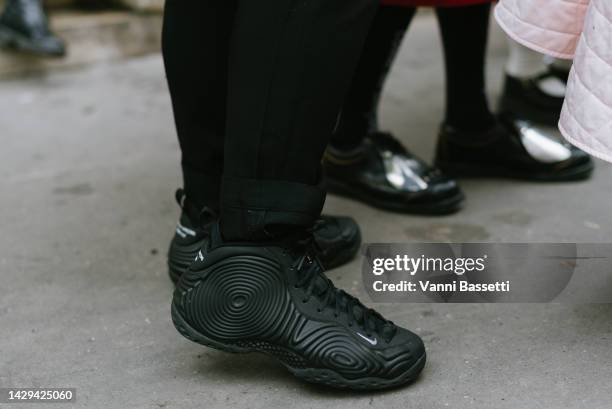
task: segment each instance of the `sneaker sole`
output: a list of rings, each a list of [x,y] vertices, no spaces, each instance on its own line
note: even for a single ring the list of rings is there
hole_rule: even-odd
[[[349,379],[331,369],[312,367],[308,359],[294,351],[267,341],[256,341],[256,339],[275,339],[285,331],[296,331],[307,322],[297,313],[288,290],[284,287],[282,273],[273,261],[261,257],[243,256],[234,256],[219,263],[213,268],[198,272],[189,271],[181,280],[172,301],[171,313],[174,326],[186,338],[199,344],[229,353],[263,353],[276,359],[299,379],[338,388],[361,390],[373,390],[390,388],[408,383],[416,379],[425,365],[426,353],[417,358],[414,364],[392,379],[373,377],[364,377],[357,379]],[[313,338],[312,332],[304,338],[323,339],[324,343],[315,347],[329,360],[330,348],[337,348],[338,342],[347,338],[334,339],[334,328],[322,326]],[[191,320],[207,328],[206,334],[190,325]],[[374,363],[363,361],[358,363],[365,372]],[[260,301],[254,304],[247,301],[257,294]],[[190,320],[185,319],[183,312],[189,310]],[[262,269],[267,269],[268,274],[257,274]],[[227,315],[235,318],[231,323],[226,320]],[[309,350],[314,346],[306,344],[302,347]],[[240,282],[239,288],[231,287]],[[202,310],[208,312],[203,317]]]
[[[245,348],[219,342],[209,338],[192,328],[182,317],[173,302],[171,310],[173,323],[176,329],[187,339],[198,344],[225,352],[237,354],[254,353],[261,353],[273,357],[296,377],[310,383],[320,384],[336,388],[358,390],[371,390],[388,389],[411,383],[417,379],[426,364],[426,354],[420,357],[410,369],[396,378],[391,380],[376,378],[347,379],[333,370],[316,368],[296,368],[286,362],[288,356],[297,355],[292,352],[280,347],[265,343],[259,348]]]
[[[426,204],[420,204],[398,203],[395,201],[391,201],[379,199],[369,194],[340,182],[328,178],[327,182],[327,186],[330,193],[360,201],[373,207],[400,213],[410,214],[431,215],[446,215],[455,213],[461,210],[465,197],[461,192],[449,197],[433,202]]]

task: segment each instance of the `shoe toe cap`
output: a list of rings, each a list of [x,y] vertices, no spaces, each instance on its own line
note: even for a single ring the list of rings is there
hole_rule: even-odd
[[[417,335],[406,329],[399,328],[397,333],[391,343],[383,352],[388,363],[388,377],[397,377],[410,372],[413,376],[418,374],[423,367],[426,356],[426,349],[423,340]]]

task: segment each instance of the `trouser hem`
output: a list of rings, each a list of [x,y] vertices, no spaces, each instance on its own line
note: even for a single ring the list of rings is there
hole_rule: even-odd
[[[295,228],[308,228],[319,218],[325,201],[325,189],[323,179],[316,185],[309,185],[292,182],[272,180],[259,180],[226,177],[222,179],[221,195],[221,232],[225,239],[232,240],[260,240],[273,238]]]

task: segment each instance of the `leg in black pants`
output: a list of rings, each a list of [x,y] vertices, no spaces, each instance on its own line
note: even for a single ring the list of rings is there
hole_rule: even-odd
[[[226,0],[225,2],[168,0],[166,4],[162,42],[165,67],[172,100],[176,127],[182,154],[182,167],[185,191],[188,197],[199,207],[207,207],[218,210],[223,159],[227,96],[227,79],[230,38],[235,14],[236,0]]]
[[[310,225],[319,214],[323,196],[319,183],[319,162],[322,148],[333,124],[351,71],[350,66],[358,53],[365,28],[354,30],[370,21],[368,3],[361,0],[343,11],[342,4],[318,6],[311,2],[283,13],[279,2],[266,16],[253,2],[221,1],[188,2],[169,0],[166,7],[163,41],[164,58],[182,155],[184,190],[176,193],[183,212],[170,248],[168,260],[170,276],[175,282],[188,266],[208,235],[208,229],[202,228],[222,210],[224,235],[234,238],[261,238],[295,226]],[[358,251],[361,239],[359,227],[351,217],[323,216],[315,224],[313,231],[320,252],[318,256],[327,268],[333,268],[351,260]],[[259,17],[266,20],[267,31],[255,27],[247,20]],[[307,32],[307,19],[323,19],[314,33]],[[341,33],[331,32],[333,25],[329,19],[345,13],[338,27]],[[224,208],[220,209],[221,183],[225,163]],[[343,61],[335,62],[336,54]]]
[[[379,102],[387,75],[393,63],[398,50],[417,9],[413,7],[387,6],[380,6],[377,12],[365,43],[363,51],[348,93],[343,105],[341,118],[332,139],[332,145],[343,150],[351,150],[361,145],[368,134],[378,131],[379,127],[378,114]]]
[[[309,226],[319,216],[325,197],[320,170],[320,160],[334,127],[376,5],[373,0],[308,1],[282,0],[267,1],[265,7],[258,1],[241,1],[237,10],[230,60],[227,130],[222,198],[221,223],[224,235],[233,238],[250,237],[263,238],[281,226]]]
[[[221,184],[221,222],[211,227],[210,237],[189,269],[182,274],[172,299],[172,318],[177,329],[190,340],[228,352],[264,352],[279,359],[293,374],[305,380],[343,388],[378,389],[404,384],[415,379],[425,365],[425,350],[419,336],[398,327],[337,288],[324,275],[308,228],[319,215],[325,195],[321,183],[320,158],[335,124],[377,0],[238,0],[233,9],[220,0],[201,5],[183,0],[168,0],[164,39],[164,52],[173,102],[185,168],[202,174],[209,190],[203,192],[199,200],[215,202],[211,181]],[[225,138],[220,134],[217,120],[224,114],[214,104],[226,102]],[[220,91],[218,80],[223,78],[222,68],[227,60],[227,92]],[[201,120],[198,107],[210,108]],[[201,157],[190,149],[202,149]]]
[[[309,226],[319,215],[325,196],[321,183],[320,158],[332,132],[375,7],[375,0],[309,1],[275,0],[264,5],[252,0],[230,2],[213,0],[193,2],[168,0],[164,33],[164,55],[183,158],[182,163],[187,194],[203,205],[214,207],[220,200],[222,233],[231,238],[263,238],[280,226]]]

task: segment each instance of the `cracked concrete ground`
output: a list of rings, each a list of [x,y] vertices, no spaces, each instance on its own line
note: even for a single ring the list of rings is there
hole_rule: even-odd
[[[454,408],[547,408],[610,408],[612,393],[612,306],[603,304],[495,305],[386,304],[376,306],[391,319],[420,333],[427,343],[430,360],[420,380],[408,388],[373,394],[339,392],[307,385],[295,380],[277,363],[259,355],[235,356],[208,349],[184,340],[172,326],[168,309],[172,288],[165,271],[165,251],[178,215],[172,192],[180,183],[179,156],[160,56],[159,55],[78,70],[0,82],[0,279],[0,387],[62,386],[78,388],[76,408],[287,408]],[[590,242],[610,242],[612,231],[612,166],[599,162],[595,177],[585,184],[549,185],[493,180],[462,181],[469,199],[463,212],[442,218],[398,216],[343,199],[329,196],[325,212],[352,215],[361,223],[366,242],[403,242],[408,240]],[[443,74],[440,49],[433,15],[425,14],[416,19],[389,82],[383,105],[383,122],[417,153],[430,159],[443,104]],[[499,87],[505,48],[503,37],[496,31],[491,42],[489,81],[493,100]],[[330,273],[339,285],[363,297],[358,261]]]

